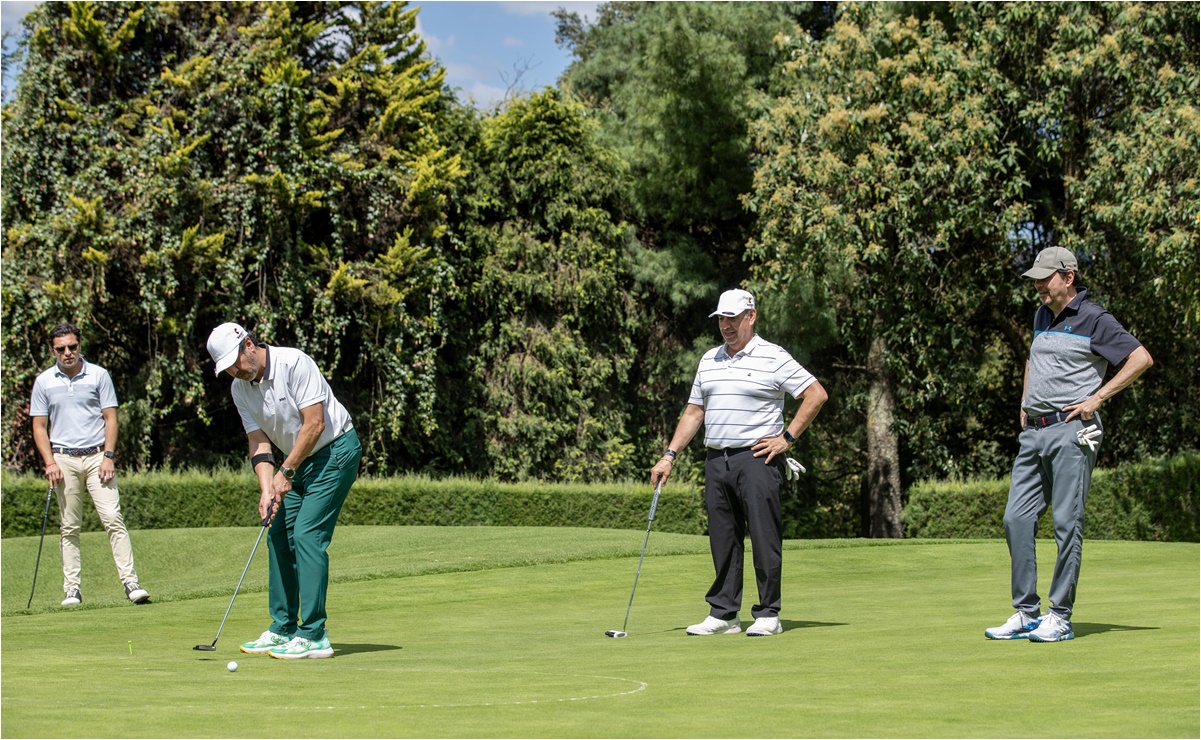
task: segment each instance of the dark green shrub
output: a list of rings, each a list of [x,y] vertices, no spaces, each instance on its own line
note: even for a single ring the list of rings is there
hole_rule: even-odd
[[[1112,539],[1198,542],[1199,454],[1190,451],[1166,459],[1161,458],[1123,465],[1113,469],[1095,471],[1085,511],[1085,537],[1091,539]],[[1002,519],[1008,495],[1008,478],[977,481],[955,482],[935,481],[919,483],[913,487],[903,516],[906,536],[912,538],[1004,538]],[[1051,536],[1050,514],[1040,520],[1040,536]]]
[[[653,492],[645,483],[571,484],[512,483],[456,478],[436,480],[420,476],[384,478],[362,477],[350,492],[339,523],[362,525],[576,526],[606,528],[645,528]],[[119,480],[123,516],[130,529],[149,529],[257,525],[258,484],[248,471],[128,473]],[[42,477],[3,475],[2,536],[38,535],[47,488]],[[665,487],[656,514],[655,531],[702,534],[707,530],[702,496],[694,487]],[[93,508],[85,504],[84,531],[102,530]],[[57,531],[58,509],[53,504],[48,531]]]

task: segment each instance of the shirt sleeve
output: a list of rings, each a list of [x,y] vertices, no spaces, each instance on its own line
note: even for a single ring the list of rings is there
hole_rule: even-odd
[[[289,394],[294,400],[298,409],[303,409],[326,401],[325,385],[323,377],[315,362],[306,354],[300,353],[296,365],[290,369],[288,380]]]
[[[775,379],[777,386],[783,389],[796,399],[804,390],[816,380],[814,376],[789,355],[785,355],[785,361],[780,364],[775,374]]]
[[[1091,351],[1107,360],[1110,364],[1117,365],[1124,361],[1127,355],[1143,345],[1132,335],[1108,312],[1104,312],[1098,319],[1096,329],[1090,343]]]
[[[48,397],[40,375],[35,380],[32,391],[31,396],[29,415],[32,417],[44,417],[49,416],[49,406]]]
[[[98,375],[97,382],[97,391],[101,409],[115,408],[119,405],[114,385],[107,370],[102,369]]]
[[[699,368],[694,378],[688,402],[690,404],[704,407],[704,401],[700,378],[700,371]]]

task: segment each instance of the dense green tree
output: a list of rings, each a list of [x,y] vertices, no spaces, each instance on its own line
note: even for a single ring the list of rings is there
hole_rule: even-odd
[[[575,14],[559,11],[558,39],[576,58],[563,77],[562,88],[584,103],[600,125],[601,140],[616,150],[629,167],[637,240],[634,252],[635,293],[644,316],[636,374],[642,412],[632,433],[636,438],[665,441],[674,426],[701,353],[718,340],[709,316],[719,291],[739,285],[748,275],[743,251],[753,220],[739,199],[751,189],[751,169],[747,130],[751,95],[769,85],[772,71],[784,58],[772,39],[800,23],[819,33],[830,21],[832,3],[698,3],[610,2],[599,5],[595,22],[585,24]],[[682,459],[679,473],[687,475],[690,465]]]
[[[1019,3],[988,5],[977,10],[1005,36],[1000,63],[1017,91],[1011,135],[1026,154],[1037,234],[1074,249],[1082,260],[1084,285],[1149,348],[1157,363],[1149,375],[1102,407],[1102,416],[1121,432],[1107,436],[1101,464],[1198,447],[1197,418],[1201,396],[1197,378],[1199,281],[1197,216],[1198,178],[1199,13],[1197,4],[1147,3],[1061,3],[1045,5]],[[1017,316],[1025,331],[1030,312]]]
[[[762,115],[752,124],[759,157],[754,192],[746,201],[759,218],[759,231],[749,249],[768,324],[828,358],[822,362],[833,369],[834,413],[814,428],[827,439],[817,473],[855,482],[859,470],[864,499],[863,534],[899,537],[903,477],[915,456],[925,463],[950,463],[966,446],[956,441],[999,426],[989,397],[999,393],[1011,404],[1020,378],[1016,357],[999,357],[990,326],[1010,309],[1014,281],[1009,232],[1026,215],[1020,200],[1023,182],[1012,146],[1006,146],[999,106],[1009,88],[994,64],[992,47],[1001,40],[996,30],[970,28],[971,44],[949,36],[942,22],[897,15],[883,6],[848,6],[818,46],[802,31],[781,40],[790,60],[782,67],[779,96],[763,99]]]
[[[633,362],[634,304],[630,294],[630,233],[621,219],[624,177],[621,161],[596,142],[596,125],[588,121],[580,107],[550,89],[511,103],[507,109],[485,122],[479,155],[479,190],[475,193],[477,222],[469,227],[468,236],[479,259],[469,291],[470,307],[478,323],[471,381],[479,389],[478,410],[489,472],[506,479],[544,477],[565,480],[614,478],[633,474],[633,445],[627,437],[629,377]]]
[[[424,45],[415,34],[415,12],[401,3],[82,3],[42,4],[25,18],[28,57],[13,101],[4,107],[4,441],[17,463],[29,451],[13,442],[28,435],[21,412],[34,374],[47,363],[42,335],[57,320],[76,319],[86,334],[92,358],[111,368],[123,403],[122,453],[134,464],[208,462],[210,454],[244,453],[223,380],[213,378],[203,345],[211,327],[236,319],[270,342],[300,347],[315,357],[359,422],[372,468],[385,469],[406,458],[400,441],[432,430],[435,362],[444,331],[439,311],[452,280],[444,259],[445,201],[461,172],[434,134],[443,73],[423,56]]]

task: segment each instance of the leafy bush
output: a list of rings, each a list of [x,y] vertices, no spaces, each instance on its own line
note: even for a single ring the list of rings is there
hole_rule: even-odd
[[[500,483],[495,481],[458,478],[436,480],[422,476],[382,478],[362,477],[353,487],[339,519],[341,524],[374,525],[581,526],[603,528],[645,528],[653,492],[643,483],[585,484]],[[126,474],[119,480],[123,518],[130,529],[255,526],[257,522],[258,485],[249,471],[217,470]],[[4,537],[38,535],[47,489],[41,477],[3,475],[3,513],[0,529]],[[694,487],[666,487],[660,497],[654,528],[659,531],[701,535],[707,530],[703,498]],[[101,526],[92,506],[85,505],[84,531],[101,531]],[[52,508],[48,531],[57,532],[58,513],[56,503]]]
[[[1198,501],[1199,455],[1195,451],[1174,456],[1124,465],[1114,469],[1095,471],[1085,510],[1085,538],[1198,542]],[[911,489],[909,503],[903,514],[906,536],[912,538],[995,538],[1004,536],[1003,517],[1009,486],[1008,478],[960,482],[922,482]],[[1051,517],[1048,513],[1040,521],[1039,536],[1052,537]]]

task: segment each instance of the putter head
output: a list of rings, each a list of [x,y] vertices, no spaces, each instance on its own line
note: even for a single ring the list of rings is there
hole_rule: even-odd
[[[205,645],[196,645],[192,650],[203,651],[216,651],[215,645]]]
[[[605,632],[606,637],[617,638],[623,638],[627,637],[627,632],[620,630],[609,630]]]

